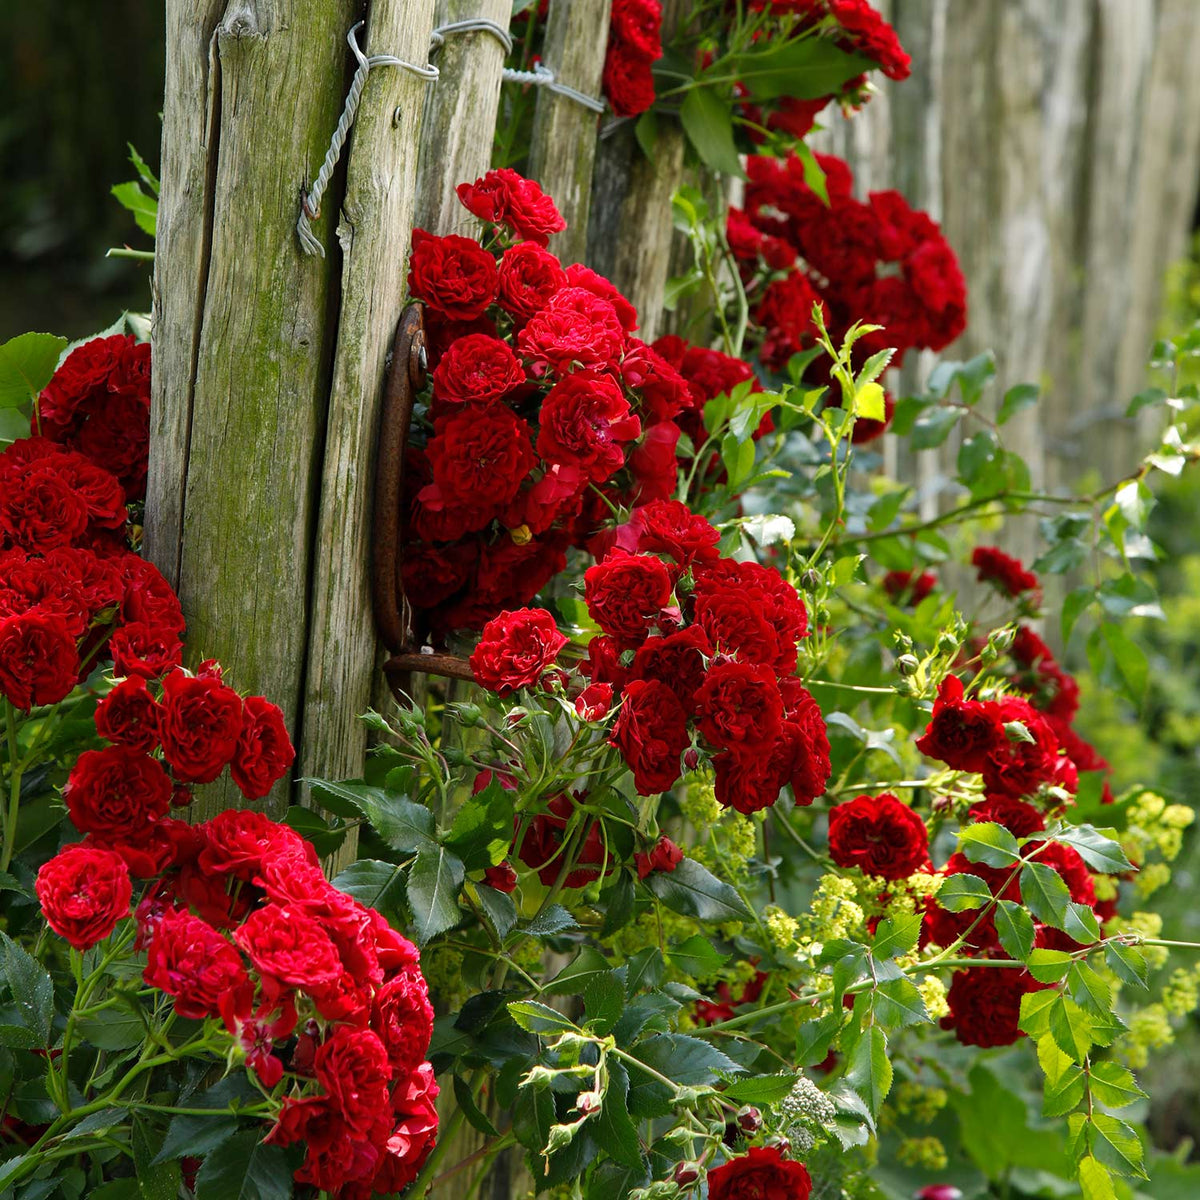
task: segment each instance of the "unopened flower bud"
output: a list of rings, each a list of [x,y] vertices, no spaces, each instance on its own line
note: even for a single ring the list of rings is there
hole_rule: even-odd
[[[801,578],[801,585],[804,590],[811,593],[817,591],[822,585],[824,581],[823,575],[814,568],[809,568],[803,574]]]
[[[683,754],[683,761],[687,770],[696,770],[699,765],[700,759],[699,752],[695,747],[691,747]]]
[[[442,748],[442,754],[448,764],[453,767],[463,767],[469,765],[471,761],[469,755],[459,747],[447,746]]]
[[[603,1105],[603,1094],[597,1091],[589,1091],[578,1094],[576,1107],[579,1112],[585,1115],[591,1115],[600,1111]]]
[[[479,706],[471,703],[463,703],[455,707],[455,714],[459,723],[465,727],[475,727],[483,722],[483,714]]]
[[[948,656],[953,654],[958,650],[959,644],[958,638],[952,633],[948,631],[943,631],[939,636],[936,645],[936,649],[939,654]]]
[[[914,1200],[960,1200],[963,1194],[960,1189],[953,1185],[944,1183],[927,1185],[915,1193]]]
[[[176,783],[173,788],[170,802],[171,808],[178,808],[185,807],[191,804],[193,797],[191,790],[183,784]]]
[[[700,1164],[694,1161],[684,1161],[677,1164],[673,1173],[673,1181],[680,1186],[687,1186],[698,1181],[701,1174]]]
[[[825,626],[829,624],[831,617],[830,611],[825,604],[820,604],[815,607],[814,614],[815,623],[819,626]]]
[[[763,1124],[761,1112],[753,1106],[744,1106],[736,1113],[736,1120],[739,1127],[744,1133],[755,1133]]]
[[[934,799],[931,806],[934,813],[941,813],[949,811],[953,805],[953,800],[950,796],[942,795]]]
[[[902,675],[893,686],[896,693],[905,696],[911,696],[916,693],[916,689],[911,678]]]
[[[1012,646],[1015,636],[1013,628],[1005,628],[994,631],[989,640],[999,651],[1006,651]]]
[[[896,661],[896,668],[899,674],[903,677],[910,677],[916,673],[920,667],[920,662],[913,654],[902,654]]]
[[[985,667],[990,667],[994,665],[999,658],[999,654],[992,643],[987,643],[980,651],[980,662]]]

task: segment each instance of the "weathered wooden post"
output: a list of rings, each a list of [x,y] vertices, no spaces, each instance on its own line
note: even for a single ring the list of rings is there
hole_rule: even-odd
[[[399,311],[414,195],[417,133],[427,80],[403,67],[379,66],[367,78],[351,139],[313,226],[325,256],[304,254],[295,231],[300,202],[329,146],[353,69],[345,35],[364,14],[355,0],[281,0],[271,5],[169,0],[162,187],[155,289],[155,398],[146,540],[150,555],[178,587],[188,622],[190,655],[227,660],[239,687],[267,694],[283,707],[306,772],[353,773],[361,767],[364,740],[356,718],[369,696],[374,645],[365,581],[371,445],[384,356]],[[372,0],[363,32],[371,54],[387,53],[421,68],[427,63],[433,1]],[[200,811],[237,802],[214,788]],[[287,802],[288,786],[281,783],[267,802],[276,811]]]

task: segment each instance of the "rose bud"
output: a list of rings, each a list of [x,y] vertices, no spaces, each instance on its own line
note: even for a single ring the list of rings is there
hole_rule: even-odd
[[[501,892],[510,893],[516,888],[518,880],[517,874],[512,866],[507,860],[497,865],[489,867],[484,871],[484,883]]]
[[[815,592],[822,586],[824,579],[822,574],[814,568],[809,567],[803,574],[801,578],[801,585],[804,590],[810,592]]]
[[[736,1113],[736,1120],[739,1127],[744,1133],[755,1133],[762,1125],[762,1117],[760,1111],[752,1106],[745,1106]]]
[[[590,722],[604,720],[611,708],[613,691],[612,684],[601,682],[591,684],[581,692],[575,701],[575,711],[582,720]]]
[[[683,760],[685,767],[689,770],[695,770],[699,767],[700,758],[698,750],[693,747],[684,752]]]
[[[930,1184],[922,1188],[914,1194],[914,1200],[960,1200],[963,1194],[959,1188],[950,1184]]]
[[[578,1094],[576,1109],[582,1114],[589,1115],[600,1111],[603,1105],[603,1094],[594,1090]]]
[[[176,808],[186,807],[191,804],[193,797],[191,790],[183,784],[176,783],[173,788],[170,801],[171,807]]]
[[[896,661],[896,668],[899,674],[904,677],[910,676],[916,673],[920,666],[919,660],[914,655],[908,654],[903,654]]]
[[[699,1163],[692,1161],[684,1161],[677,1164],[673,1173],[673,1181],[680,1186],[687,1186],[698,1181],[701,1174],[701,1168]]]

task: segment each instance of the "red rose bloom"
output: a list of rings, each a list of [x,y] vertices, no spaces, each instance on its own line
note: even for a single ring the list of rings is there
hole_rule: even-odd
[[[650,874],[656,871],[672,873],[684,857],[683,850],[670,839],[664,836],[659,838],[649,853],[639,852],[634,855],[635,864],[639,879],[644,879]]]
[[[783,705],[774,671],[766,666],[726,659],[709,667],[703,684],[696,694],[696,723],[699,730],[712,745],[722,749],[752,750],[761,748],[777,739],[783,715]]]
[[[640,795],[652,795],[666,791],[676,782],[680,773],[680,756],[690,743],[687,727],[687,715],[679,700],[667,685],[657,680],[634,680],[627,684],[611,741],[633,773],[635,786]]]
[[[1012,696],[1003,698],[992,706],[1002,726],[1017,723],[1023,726],[1032,741],[1004,731],[988,754],[982,770],[985,787],[989,793],[1006,795],[1018,799],[1036,792],[1043,785],[1065,786],[1071,792],[1077,785],[1077,775],[1073,780],[1062,773],[1059,768],[1070,761],[1059,757],[1057,739],[1049,723],[1025,701]]]
[[[375,993],[370,1020],[371,1027],[381,1040],[394,1073],[405,1074],[417,1068],[427,1051],[433,1027],[433,1011],[429,1001],[426,983],[418,966],[414,964],[401,969]]]
[[[612,637],[624,648],[635,648],[642,643],[672,597],[672,580],[666,566],[658,559],[648,555],[630,555],[614,552],[603,561],[592,566],[585,573],[584,599],[590,616],[603,631]]]
[[[851,50],[874,59],[889,78],[902,81],[910,75],[911,57],[904,51],[894,30],[866,0],[828,0],[830,12],[845,32]]]
[[[898,603],[915,607],[931,594],[937,583],[936,575],[932,572],[923,572],[919,574],[915,572],[894,570],[887,573],[883,578],[882,585],[889,598]]]
[[[481,316],[496,297],[499,280],[495,259],[474,240],[456,235],[437,237],[417,228],[413,231],[409,281],[410,294],[445,316],[458,321],[470,321]]]
[[[988,795],[984,800],[971,805],[967,812],[973,822],[1001,824],[1017,837],[1027,837],[1046,828],[1042,813],[1033,805],[1006,795]]]
[[[273,786],[285,775],[295,759],[295,753],[280,708],[261,696],[245,697],[242,708],[242,724],[230,770],[232,779],[247,799],[255,800],[266,796]]]
[[[597,682],[586,686],[576,698],[574,707],[577,715],[583,720],[590,722],[604,720],[611,708],[613,697],[613,689],[611,683]]]
[[[636,53],[652,61],[657,60],[662,54],[661,34],[662,18],[662,6],[659,0],[614,0],[611,8],[610,23],[610,36],[627,46],[631,52]]]
[[[72,822],[81,832],[93,834],[105,843],[143,843],[151,836],[154,824],[168,812],[173,785],[160,763],[143,752],[123,746],[112,746],[102,749],[82,752],[71,772],[63,792]]]
[[[982,771],[992,750],[1005,742],[1003,728],[995,705],[965,700],[962,680],[949,674],[940,684],[931,719],[923,736],[916,741],[917,748],[925,755],[943,762],[954,769],[977,772]]]
[[[119,682],[97,706],[94,716],[97,732],[111,742],[126,746],[133,750],[150,751],[158,744],[158,705],[148,691],[144,679],[133,676]]]
[[[695,620],[705,631],[714,648],[745,660],[772,666],[780,676],[794,673],[797,659],[796,641],[807,635],[807,613],[796,591],[776,571],[756,563],[721,560],[712,567],[696,573]]]
[[[709,1200],[809,1200],[812,1189],[810,1176],[803,1164],[785,1159],[777,1147],[751,1147],[746,1155],[729,1159],[720,1166],[709,1171],[707,1176]]]
[[[486,624],[480,641],[471,656],[470,661],[475,680],[480,686],[505,696],[520,688],[533,687],[553,664],[568,639],[560,633],[551,614],[545,610],[527,608],[503,613]]]
[[[34,553],[45,553],[55,548],[71,545],[82,537],[88,525],[88,511],[86,503],[55,465],[52,457],[34,463],[17,479],[6,482],[5,495],[0,500],[0,546],[12,543]]]
[[[496,890],[509,894],[515,890],[518,882],[518,878],[515,870],[509,862],[505,861],[497,865],[486,868],[484,872],[483,883]]]
[[[27,711],[36,705],[54,704],[66,697],[77,683],[80,667],[76,644],[63,617],[44,612],[31,611],[0,619],[0,693],[16,708]]]
[[[504,406],[493,406],[481,411],[457,411],[437,421],[435,435],[426,447],[435,485],[443,502],[475,508],[492,514],[515,496],[522,482],[535,464],[526,424]],[[420,494],[421,503],[429,503],[429,488]]]
[[[686,382],[675,367],[650,346],[635,338],[631,338],[626,352],[620,364],[621,374],[626,386],[639,395],[644,412],[655,421],[668,421],[691,405],[691,393]]]
[[[353,1128],[364,1132],[370,1129],[380,1112],[386,1110],[389,1104],[388,1086],[391,1070],[386,1049],[376,1033],[369,1029],[340,1026],[335,1028],[317,1050],[315,1057],[315,1075],[318,1083],[341,1114]]]
[[[602,90],[616,116],[623,117],[632,117],[644,112],[653,105],[655,98],[654,80],[650,60],[620,42],[612,42],[607,53],[602,74]]]
[[[1024,994],[1042,988],[1027,972],[1013,968],[975,967],[954,974],[946,999],[951,1013],[941,1021],[944,1028],[952,1028],[959,1043],[985,1048],[1010,1045],[1023,1035],[1019,1028],[1021,1000]]]
[[[248,985],[249,981],[240,956],[231,944],[206,922],[187,911],[168,909],[159,914],[153,927],[143,979],[148,985],[174,997],[176,1012],[182,1017],[199,1020],[219,1013],[221,999],[226,993]]]
[[[50,927],[79,951],[85,951],[108,936],[119,920],[129,915],[132,891],[128,869],[120,856],[108,850],[82,845],[72,845],[65,848],[41,867],[36,878],[35,890],[44,915]]]
[[[181,670],[170,673],[164,680],[159,732],[165,758],[177,780],[188,783],[207,783],[213,781],[234,757],[243,726],[243,704],[240,696],[215,678],[194,676]]]
[[[883,793],[876,796],[862,795],[833,807],[829,817],[829,847],[832,860],[842,867],[857,867],[867,874],[890,880],[904,879],[929,863],[927,830],[920,816],[890,793]]]
[[[486,334],[472,333],[455,340],[440,360],[433,374],[434,398],[442,402],[488,404],[500,399],[525,382],[525,373],[506,342]]]
[[[505,251],[499,266],[499,304],[520,322],[526,320],[545,308],[555,293],[566,286],[567,278],[558,258],[533,241],[519,243]]]
[[[623,328],[630,334],[638,329],[638,315],[635,307],[610,280],[583,264],[573,263],[566,266],[567,287],[581,288],[612,305]]]
[[[631,678],[661,681],[671,688],[689,714],[694,714],[696,707],[696,695],[706,680],[706,658],[711,656],[712,651],[703,629],[693,625],[663,637],[650,637],[637,649],[630,673]]]
[[[223,876],[231,874],[244,881],[262,883],[261,875],[266,861],[290,848],[303,850],[307,845],[293,830],[257,811],[229,809],[221,812],[197,828],[203,839],[198,851],[197,864],[206,876]]]
[[[635,545],[625,547],[619,536],[617,543],[627,549],[665,555],[681,566],[710,565],[718,560],[719,531],[703,516],[691,512],[683,502],[672,500],[656,500],[633,510],[626,528],[632,536]]]
[[[490,171],[472,184],[460,183],[456,190],[459,200],[472,214],[489,223],[508,226],[520,237],[543,246],[547,244],[549,235],[564,230],[568,225],[552,201],[535,181],[525,178],[511,168],[498,168]]]
[[[338,982],[342,973],[342,965],[335,946],[322,925],[297,907],[270,903],[254,911],[236,933],[236,940],[259,972],[281,983],[303,988],[311,993]]]
[[[342,1200],[369,1200],[369,1196],[400,1193],[413,1182],[434,1144],[438,1127],[438,1118],[435,1101],[439,1093],[431,1065],[427,1062],[421,1064],[393,1095],[393,1110],[398,1120],[394,1130],[384,1143],[376,1172],[368,1188],[355,1183],[341,1190]]]
[[[1018,559],[1012,557],[993,547],[977,547],[972,554],[972,563],[977,569],[977,581],[992,583],[1002,592],[1012,597],[1016,597],[1026,592],[1038,591],[1039,585],[1038,576],[1024,568]]]
[[[108,649],[113,658],[114,672],[117,676],[138,676],[148,679],[158,678],[180,666],[182,659],[182,644],[177,634],[141,621],[135,621],[118,628],[109,640]]]
[[[530,319],[518,336],[518,350],[529,360],[534,374],[539,375],[549,370],[563,376],[576,367],[604,369],[617,362],[625,343],[625,331],[612,304],[582,287],[565,287],[555,294],[545,308]]]
[[[623,444],[637,438],[642,430],[639,418],[631,413],[628,401],[609,376],[588,371],[578,371],[561,380],[549,391],[542,403],[537,451],[544,460],[577,466],[586,478],[598,483],[608,479],[625,464]]]

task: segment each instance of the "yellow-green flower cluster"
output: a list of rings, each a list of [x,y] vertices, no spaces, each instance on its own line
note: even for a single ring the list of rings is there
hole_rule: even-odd
[[[935,975],[931,974],[924,977],[917,985],[930,1020],[936,1024],[944,1017],[948,1016],[950,1011],[947,999],[947,988],[942,979]]]
[[[686,788],[682,792],[679,802],[682,815],[702,836],[707,834],[708,830],[716,824],[725,810],[716,798],[714,782],[697,779],[689,782]]]
[[[1165,1048],[1173,1043],[1175,1035],[1170,1023],[1169,1014],[1163,1004],[1155,1003],[1134,1011],[1128,1019],[1128,1033],[1117,1045],[1118,1051],[1131,1068],[1140,1069],[1146,1066],[1151,1053]]]
[[[809,913],[801,919],[801,942],[806,943],[824,943],[835,939],[860,937],[864,931],[866,916],[862,907],[857,901],[858,887],[853,879],[829,873],[822,876],[812,899]]]
[[[891,1102],[899,1114],[911,1118],[921,1124],[930,1124],[945,1107],[948,1101],[948,1094],[944,1088],[928,1086],[913,1080],[904,1080],[898,1084]]]
[[[796,948],[799,940],[800,924],[798,920],[776,905],[769,905],[762,911],[762,921],[772,943],[779,951],[786,953]]]
[[[933,1171],[943,1171],[948,1164],[948,1157],[944,1146],[939,1138],[931,1136],[915,1138],[907,1138],[902,1141],[897,1149],[897,1159],[902,1165]]]
[[[1147,791],[1138,796],[1127,811],[1127,827],[1121,838],[1122,845],[1131,861],[1141,868],[1134,885],[1142,899],[1165,887],[1171,877],[1169,863],[1176,859],[1182,847],[1183,832],[1193,823],[1195,814],[1189,806],[1169,803],[1159,794]],[[1149,861],[1150,855],[1156,853],[1161,861]]]
[[[1169,1015],[1182,1018],[1191,1014],[1200,1002],[1200,972],[1196,969],[1176,968],[1162,991],[1162,1004]]]

